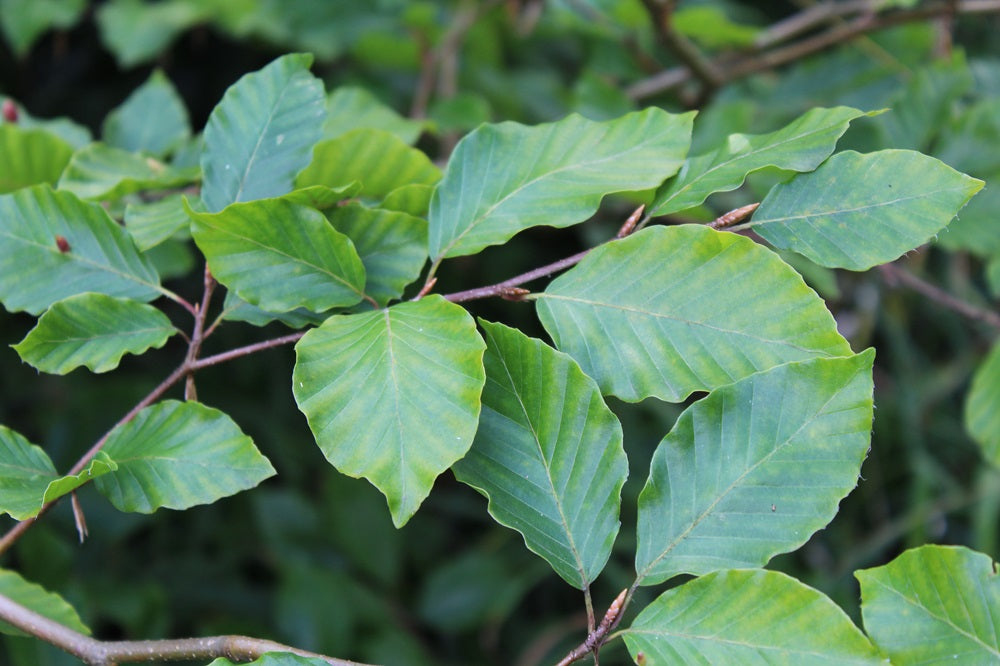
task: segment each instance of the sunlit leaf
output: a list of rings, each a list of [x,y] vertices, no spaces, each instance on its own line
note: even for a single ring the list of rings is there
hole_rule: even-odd
[[[0,570],[0,594],[29,609],[84,635],[90,635],[91,631],[81,620],[75,609],[60,596],[24,579],[16,572],[9,570]],[[27,634],[0,620],[0,633],[16,636],[27,636]]]
[[[604,402],[596,383],[584,374],[572,358],[512,328],[480,320],[488,344],[484,360],[487,378],[478,433],[468,455],[454,466],[455,477],[481,491],[489,500],[489,512],[501,523],[521,532],[528,547],[546,559],[565,581],[583,590],[596,578],[606,563],[619,527],[620,493],[628,472],[620,423]]]
[[[141,256],[128,234],[99,205],[84,202],[71,193],[53,190],[46,184],[0,196],[0,300],[10,312],[25,310],[38,315],[55,302],[79,293],[92,292],[145,301],[154,300],[161,292],[158,276],[147,258]]]
[[[328,114],[323,126],[323,139],[330,139],[360,128],[378,129],[391,133],[407,144],[413,144],[419,136],[423,128],[423,122],[403,117],[390,107],[382,103],[366,89],[352,86],[341,86],[330,94],[328,100]]]
[[[153,189],[164,189],[189,184],[198,177],[194,169],[176,169],[154,159],[99,143],[93,143],[75,152],[70,160],[59,181],[58,189],[72,192],[83,199],[115,199],[134,192]]]
[[[885,150],[869,154],[846,151],[832,157],[815,171],[798,176],[788,183],[774,187],[754,214],[751,224],[755,232],[778,248],[794,250],[823,266],[862,270],[893,260],[928,241],[943,229],[973,195],[983,187],[983,182],[960,173],[931,157],[907,150]]]
[[[0,125],[0,193],[11,192],[20,188],[42,183],[55,184],[69,161],[73,151],[72,147],[58,136],[41,129],[26,129],[14,124],[4,123]]]
[[[868,639],[833,601],[819,592],[780,572],[761,570],[727,570],[706,575],[663,593],[640,613],[622,635],[634,660],[647,666],[700,663],[713,664],[786,664],[838,666],[842,664],[886,664]],[[644,660],[638,661],[640,652]]]
[[[53,304],[41,317],[36,325],[21,342],[13,346],[23,361],[41,371],[56,374],[65,374],[78,367],[85,366],[95,373],[102,373],[116,368],[125,353],[140,354],[151,348],[159,348],[177,331],[163,312],[154,307],[136,301],[92,293],[86,293],[73,296]]]
[[[847,107],[813,108],[782,129],[763,135],[730,134],[723,145],[712,151],[690,158],[675,178],[668,182],[658,191],[651,207],[652,215],[664,215],[700,205],[712,193],[729,191],[738,188],[750,173],[768,167],[800,172],[813,170],[832,153],[838,140],[848,128],[851,121],[866,114],[859,110]]]
[[[150,513],[159,508],[184,509],[201,504],[206,504],[255,486],[275,473],[270,463],[256,448],[253,443],[225,413],[199,403],[167,400],[143,409],[130,421],[113,429],[102,450],[118,465],[117,470],[95,479],[96,488],[120,511]]]
[[[310,162],[313,145],[322,137],[322,119],[325,114],[325,98],[322,83],[309,72],[313,56],[305,54],[293,54],[280,57],[259,71],[246,75],[229,88],[210,116],[204,132],[205,149],[201,162],[203,174],[202,198],[209,212],[218,212],[231,203],[278,196],[292,191],[295,175]]]
[[[342,474],[367,478],[386,496],[395,525],[405,524],[429,493],[436,477],[469,451],[478,424],[481,392],[485,379],[482,360],[485,345],[465,309],[432,295],[415,302],[400,303],[384,310],[358,314],[332,316],[319,327],[308,332],[296,345],[297,360],[293,374],[293,394],[325,456]]]
[[[869,448],[873,408],[871,371],[874,349],[855,356],[788,363],[717,389],[685,410],[655,451],[647,482],[639,497],[636,567],[641,584],[656,584],[681,573],[701,574],[720,569],[763,566],[776,554],[794,550],[836,515],[840,501],[855,487],[862,463]]]
[[[844,355],[851,352],[822,301],[804,283],[801,277],[775,255],[747,238],[694,225],[651,227],[631,236],[596,248],[572,269],[553,281],[537,301],[538,316],[560,350],[570,353],[605,392],[633,402],[652,396],[678,402],[694,391],[708,390],[785,362],[815,357]]]
[[[1000,662],[1000,583],[997,578],[996,564],[989,556],[961,547],[926,545],[905,552],[887,565],[854,572],[861,586],[861,610],[865,628],[875,644],[896,664],[990,664]]]
[[[555,123],[529,127],[510,122],[483,126],[464,137],[452,153],[443,178],[432,197],[430,208],[430,254],[433,259],[473,254],[488,246],[502,243],[520,231],[536,225],[563,227],[581,222],[595,212],[606,193],[646,189],[657,185],[680,168],[690,143],[693,114],[671,115],[655,107],[610,121],[594,122],[574,114]]]
[[[213,276],[248,302],[268,311],[282,312],[301,307],[320,312],[339,306],[353,305],[363,298],[365,283],[365,270],[351,240],[331,226],[322,213],[312,208],[279,198],[258,200],[231,205],[217,214],[197,213],[189,209],[194,240],[206,257]]]
[[[159,70],[155,70],[148,80],[138,88],[117,108],[108,114],[103,126],[102,139],[110,146],[133,152],[141,152],[157,157],[163,157],[187,141],[191,133],[187,111],[181,98],[168,78]]]
[[[434,188],[427,185],[417,184],[405,185],[390,192],[379,205],[380,208],[407,213],[419,217],[427,217],[430,201]]]

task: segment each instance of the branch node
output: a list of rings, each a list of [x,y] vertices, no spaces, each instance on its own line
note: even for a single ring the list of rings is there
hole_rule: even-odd
[[[619,240],[629,235],[633,232],[645,209],[645,204],[642,204],[630,215],[614,237]]]
[[[753,203],[730,211],[710,222],[707,226],[714,229],[723,229],[734,225],[742,221],[747,218],[759,207],[760,203]]]

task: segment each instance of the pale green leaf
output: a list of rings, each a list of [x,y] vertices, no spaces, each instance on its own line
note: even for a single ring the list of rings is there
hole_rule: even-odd
[[[236,663],[246,666],[329,666],[329,662],[327,659],[315,657],[309,658],[296,655],[291,653],[279,652],[269,652],[251,662],[240,661]],[[220,657],[209,664],[208,666],[236,666],[236,664],[228,659]]]
[[[336,206],[345,200],[354,196],[360,191],[360,183],[354,181],[335,188],[317,185],[299,188],[277,198],[290,202],[303,205],[320,210],[325,210]]]
[[[87,6],[86,0],[0,0],[0,25],[9,45],[17,56],[22,57],[27,55],[35,41],[48,30],[54,28],[69,28],[76,24]]]
[[[553,281],[537,301],[538,315],[559,349],[570,353],[605,392],[633,402],[652,396],[678,402],[694,391],[709,390],[782,363],[820,356],[837,356],[851,353],[824,304],[795,271],[770,251],[743,237],[694,225],[654,227],[596,248],[572,269]]]
[[[603,400],[597,386],[570,357],[509,327],[480,320],[488,344],[484,360],[487,379],[483,392],[479,429],[470,452],[452,468],[457,478],[481,491],[489,500],[489,512],[498,522],[521,532],[529,549],[546,559],[562,578],[579,589],[585,589],[599,574],[606,563],[619,528],[620,493],[628,472],[620,424]]]
[[[431,186],[419,184],[413,184],[400,187],[387,194],[378,207],[385,209],[402,212],[419,217],[426,217],[428,213],[430,200],[434,190]]]
[[[117,463],[110,459],[104,451],[98,451],[85,468],[76,474],[56,478],[47,485],[32,515],[37,515],[44,504],[70,493],[87,483],[105,474],[115,471],[117,467]]]
[[[199,248],[205,255],[214,278],[245,300],[267,311],[282,312],[302,307],[319,312],[335,307],[357,304],[363,297],[365,281],[364,267],[350,239],[332,228],[322,213],[314,209],[279,198],[258,200],[234,204],[215,214],[188,212],[192,220],[192,235]]]
[[[961,547],[926,545],[905,552],[887,565],[855,572],[861,587],[861,610],[865,629],[876,645],[899,666],[948,663],[961,664],[995,664],[1000,662],[1000,585],[997,578],[997,566],[989,556]]]
[[[55,184],[71,157],[73,150],[71,146],[56,135],[41,129],[27,129],[15,124],[3,123],[0,126],[0,193],[11,192],[20,188],[42,183]]]
[[[868,154],[845,151],[832,157],[815,171],[774,187],[754,214],[750,227],[777,248],[794,250],[823,266],[862,270],[891,261],[928,241],[943,229],[973,195],[983,187],[983,182],[955,171],[935,158],[908,150],[886,150]]]
[[[186,185],[196,180],[197,172],[193,169],[176,169],[154,159],[99,143],[93,143],[75,152],[66,167],[59,181],[58,189],[72,192],[83,199],[116,199],[128,194],[144,190],[163,189]]]
[[[41,504],[40,500],[48,486],[58,475],[49,457],[40,447],[32,444],[20,434],[4,426],[0,426],[0,513],[6,513],[17,520],[23,520],[36,514]]]
[[[671,26],[681,34],[710,49],[718,49],[730,47],[744,48],[752,46],[760,30],[752,26],[736,23],[730,20],[721,8],[712,6],[689,6],[678,9],[671,17]]]
[[[300,329],[306,326],[317,325],[326,319],[326,315],[318,314],[302,308],[280,313],[268,312],[246,302],[231,291],[227,291],[223,307],[223,311],[220,315],[223,319],[233,321],[240,321],[257,326],[264,326],[274,321],[279,321],[292,328]]]
[[[60,596],[24,579],[16,572],[9,570],[0,570],[0,594],[29,609],[84,635],[90,635],[91,631],[81,620],[75,609]],[[16,636],[27,636],[27,634],[0,620],[0,633]]]
[[[36,325],[21,342],[13,346],[23,361],[43,372],[62,375],[84,365],[95,373],[107,372],[117,367],[124,353],[140,354],[151,348],[161,348],[168,338],[177,332],[167,317],[157,308],[135,301],[94,293],[86,293],[73,296],[55,303],[41,316]]]
[[[490,245],[501,244],[520,231],[536,225],[563,227],[582,222],[595,212],[605,194],[653,188],[680,168],[690,143],[693,114],[671,115],[655,107],[606,122],[594,122],[575,114],[555,123],[529,127],[510,122],[482,126],[462,139],[450,157],[445,174],[434,193],[430,207],[430,254],[433,259],[473,254]]]
[[[887,664],[868,639],[833,601],[819,592],[780,572],[760,570],[728,570],[709,574],[663,593],[640,613],[622,636],[634,660],[643,653],[645,666],[664,666],[676,664],[740,664],[746,666],[782,664],[839,666],[843,664]]]
[[[54,191],[47,185],[40,185],[0,196],[0,300],[10,312],[25,310],[38,315],[55,302],[79,293],[93,292],[145,301],[154,300],[161,292],[158,277],[149,260],[140,255],[128,234],[100,205],[84,202],[70,192]],[[60,251],[59,238],[65,239],[67,251]]]
[[[326,458],[343,474],[367,478],[386,496],[395,525],[405,524],[429,493],[436,477],[467,453],[478,425],[481,393],[485,379],[482,361],[485,345],[467,311],[435,294],[415,302],[401,303],[384,310],[348,315],[335,315],[303,337],[296,346],[297,360],[293,374],[293,394]]]
[[[763,135],[730,134],[723,145],[712,151],[689,158],[676,178],[668,182],[658,191],[650,208],[652,215],[664,215],[694,207],[703,203],[711,193],[730,191],[740,187],[749,174],[768,167],[800,172],[813,170],[832,154],[838,140],[848,128],[851,121],[865,115],[873,115],[849,107],[813,108],[782,129]]]
[[[839,502],[855,487],[862,463],[869,449],[873,407],[872,368],[874,349],[855,356],[788,363],[717,389],[685,410],[654,453],[647,482],[639,497],[636,566],[641,584],[655,584],[682,573],[701,574],[720,569],[763,566],[776,554],[794,550],[836,515]]]
[[[395,136],[382,130],[370,129],[357,129],[332,139],[325,140],[316,145],[311,163],[295,178],[297,187],[313,185],[339,186],[356,181],[360,183],[359,196],[380,200],[393,190],[405,185],[415,184],[432,185],[442,178],[440,171],[423,152],[409,146]]]
[[[189,140],[191,132],[187,111],[181,98],[170,81],[161,70],[155,70],[148,80],[130,94],[123,104],[109,113],[103,125],[102,138],[108,145],[131,152],[142,152],[161,159]]]
[[[96,478],[95,486],[120,511],[151,513],[161,507],[180,509],[209,503],[255,486],[275,473],[270,463],[256,448],[253,443],[225,413],[199,403],[167,400],[143,409],[130,421],[115,428],[102,449],[118,466],[116,471]]]
[[[325,99],[322,83],[309,72],[313,56],[305,54],[293,54],[280,57],[259,71],[246,75],[229,88],[210,116],[204,132],[205,149],[201,161],[203,176],[202,198],[210,212],[218,212],[231,203],[278,196],[292,191],[295,175],[310,162],[313,147],[322,137],[322,119],[325,114]]]
[[[417,278],[427,259],[427,221],[401,212],[366,208],[356,204],[334,208],[327,212],[328,219],[334,228],[351,239],[364,266],[366,276],[365,293],[381,305],[401,296],[405,288]]]
[[[382,103],[366,89],[352,86],[341,86],[329,95],[327,118],[323,125],[323,139],[330,139],[360,128],[366,128],[383,130],[394,135],[406,144],[413,144],[419,136],[423,128],[424,122],[403,117],[390,107]]]
[[[183,194],[174,194],[155,201],[138,203],[130,202],[126,205],[124,216],[124,225],[139,249],[145,251],[157,246],[169,239],[179,235],[189,236],[190,219],[183,206]],[[201,201],[191,203],[200,213]]]
[[[114,56],[119,65],[124,69],[155,58],[182,32],[204,18],[205,12],[198,2],[165,2],[149,3],[138,0],[110,0],[97,7],[96,18],[103,43]]]
[[[981,448],[985,458],[994,465],[1000,467],[1000,343],[997,343],[975,371],[965,405],[964,418],[967,430]]]

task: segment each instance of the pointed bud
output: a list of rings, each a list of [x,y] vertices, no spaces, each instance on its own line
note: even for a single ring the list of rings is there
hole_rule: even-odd
[[[12,100],[8,98],[3,101],[2,105],[0,105],[0,112],[4,121],[13,124],[18,122],[18,109]]]
[[[60,252],[65,254],[71,250],[70,245],[68,241],[64,236],[60,235],[56,235],[55,238],[56,244]]]

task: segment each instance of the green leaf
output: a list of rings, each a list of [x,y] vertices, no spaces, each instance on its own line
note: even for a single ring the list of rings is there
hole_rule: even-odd
[[[1000,343],[996,343],[986,358],[975,371],[965,406],[964,419],[967,430],[981,448],[985,458],[994,465],[1000,467],[1000,409],[997,408],[1000,403]]]
[[[861,587],[861,608],[865,629],[876,645],[896,664],[991,664],[1000,661],[1000,593],[995,564],[989,556],[961,547],[926,545],[903,553],[887,565],[855,572]]]
[[[1000,188],[992,184],[978,192],[961,211],[961,215],[950,223],[940,234],[937,241],[939,245],[948,250],[966,250],[975,255],[982,257],[1000,254],[1000,217],[995,213],[1000,207]]]
[[[108,145],[131,152],[140,152],[161,158],[177,149],[189,139],[191,132],[187,111],[181,98],[170,81],[161,70],[155,70],[146,82],[130,94],[123,104],[108,114],[103,126],[102,137]]]
[[[780,572],[760,570],[728,570],[706,575],[663,593],[640,613],[622,636],[634,660],[642,652],[645,666],[700,663],[715,664],[796,664],[802,665],[886,664],[868,639],[833,601],[819,592]]]
[[[159,279],[148,260],[139,254],[127,232],[111,219],[100,205],[83,202],[70,192],[53,191],[48,185],[39,185],[0,196],[0,300],[10,312],[25,310],[37,315],[57,301],[79,293],[94,292],[149,302],[161,294]],[[59,238],[65,239],[67,251],[63,252],[59,246]]]
[[[705,201],[710,194],[734,190],[742,185],[748,174],[769,167],[800,172],[813,170],[831,155],[838,140],[848,128],[851,121],[865,115],[872,115],[849,107],[813,108],[782,129],[763,135],[730,134],[723,145],[710,152],[690,158],[676,178],[668,182],[658,191],[650,208],[652,215],[664,215],[694,207]]]
[[[214,277],[245,300],[267,311],[282,312],[304,307],[317,312],[358,303],[364,295],[365,277],[364,267],[350,239],[332,228],[322,213],[314,209],[278,198],[234,204],[217,214],[197,213],[188,207],[193,237],[200,250],[205,254]]]
[[[327,212],[328,219],[334,228],[351,239],[364,266],[366,277],[365,292],[380,305],[385,305],[391,300],[401,296],[405,288],[417,278],[427,259],[427,221],[404,213],[377,209],[369,209],[356,204],[335,208]]]
[[[201,161],[203,176],[202,198],[210,212],[218,212],[231,203],[278,196],[292,191],[295,175],[310,162],[312,149],[322,136],[321,118],[326,114],[323,84],[308,71],[313,57],[307,54],[291,54],[279,58],[257,72],[247,74],[229,88],[210,116],[204,132],[205,147]]]
[[[18,57],[27,55],[35,41],[49,29],[56,28],[66,29],[75,25],[87,6],[86,0],[0,0],[0,24],[7,42]]]
[[[583,590],[599,575],[606,563],[619,528],[620,493],[629,469],[622,443],[621,424],[603,401],[598,387],[570,357],[509,327],[480,320],[488,344],[484,359],[487,381],[483,391],[479,429],[469,454],[454,466],[455,477],[477,489],[489,499],[489,512],[497,521],[522,533],[528,548],[545,559],[566,582]]]
[[[190,219],[183,205],[183,195],[176,194],[148,203],[139,203],[129,202],[126,206],[124,216],[124,225],[139,249],[145,251],[157,246],[165,241],[178,235],[189,236]],[[193,206],[200,206],[200,201],[192,203]]]
[[[18,573],[8,570],[0,570],[0,594],[29,609],[84,635],[90,635],[91,631],[81,620],[75,609],[60,596],[22,578]],[[0,620],[0,633],[16,636],[25,636],[29,635]]]
[[[152,158],[129,152],[100,143],[93,143],[74,153],[60,179],[58,189],[72,192],[83,199],[116,199],[128,194],[144,190],[178,187],[192,182],[198,177],[194,169],[175,169]]]
[[[120,511],[151,513],[161,507],[180,509],[209,503],[255,486],[275,473],[270,463],[256,448],[253,443],[225,413],[199,403],[167,400],[143,409],[131,421],[114,428],[102,450],[119,465],[117,470],[96,479],[95,486]]]
[[[861,466],[869,447],[873,408],[871,371],[874,349],[854,356],[785,364],[717,389],[685,410],[654,453],[648,480],[639,497],[636,567],[641,585],[655,584],[682,573],[701,574],[720,569],[763,566],[773,555],[794,550],[836,515],[839,502],[855,487]]]
[[[413,184],[403,186],[390,192],[379,205],[380,208],[406,213],[418,217],[427,217],[430,201],[434,188],[427,185]]]
[[[360,128],[378,129],[391,133],[408,145],[412,145],[423,130],[423,122],[403,117],[390,107],[384,104],[364,88],[349,86],[341,86],[329,95],[327,118],[323,125],[323,139],[330,139]]]
[[[832,157],[815,171],[774,187],[754,214],[750,227],[775,247],[797,251],[820,265],[860,270],[891,261],[926,242],[943,229],[973,195],[983,187],[983,182],[960,173],[934,158],[913,151],[885,150],[869,154],[846,151]]]
[[[444,175],[430,202],[430,254],[433,259],[473,254],[490,245],[501,244],[520,231],[536,225],[563,227],[581,222],[595,212],[604,194],[654,187],[678,170],[689,147],[693,113],[672,115],[654,107],[607,122],[594,122],[573,114],[558,122],[531,127],[508,122],[480,127],[461,140],[450,158]]]
[[[72,155],[73,149],[69,144],[50,132],[40,129],[26,129],[14,124],[4,123],[0,125],[0,194],[14,191],[20,188],[42,183],[55,184]]]
[[[14,105],[18,116],[17,127],[26,130],[44,130],[58,137],[75,149],[81,148],[92,142],[93,138],[88,128],[75,122],[68,118],[63,117],[48,119],[34,117],[21,105],[12,98],[0,95],[0,102],[9,101]]]
[[[731,22],[723,10],[717,7],[701,6],[679,8],[671,17],[671,24],[679,33],[710,49],[718,49],[730,47],[744,48],[752,46],[760,30],[754,27]]]
[[[385,310],[349,315],[335,315],[303,337],[296,346],[297,360],[293,373],[293,394],[326,458],[343,474],[367,478],[386,496],[395,526],[405,524],[429,493],[436,477],[467,453],[478,425],[481,393],[485,379],[482,361],[485,345],[467,311],[434,294],[419,301],[398,304]]]
[[[204,11],[197,2],[169,2],[147,3],[140,0],[110,0],[99,7],[96,12],[96,18],[103,43],[114,56],[120,67],[125,69],[155,58],[182,32],[204,18]]]
[[[309,658],[296,655],[291,653],[275,652],[268,652],[252,662],[239,661],[238,664],[245,666],[329,666],[329,660],[322,658]],[[236,666],[235,663],[225,658],[218,658],[212,662],[207,666]]]
[[[114,470],[117,465],[100,451],[86,468],[75,475],[59,476],[47,454],[39,447],[28,442],[22,435],[0,425],[0,515],[6,513],[16,520],[25,520],[36,516],[44,504],[71,492],[96,477]]]
[[[157,308],[131,300],[118,298],[95,293],[85,293],[73,296],[53,304],[41,317],[36,325],[21,342],[13,346],[23,361],[43,372],[62,375],[80,366],[85,366],[95,373],[107,372],[117,367],[125,353],[140,354],[151,348],[161,348],[168,338],[177,332],[167,317]]]
[[[672,227],[653,227],[594,249],[578,265],[553,281],[537,301],[538,315],[558,348],[571,354],[606,393],[634,402],[653,396],[678,402],[694,391],[709,390],[784,362],[851,353],[827,308],[796,272],[770,251],[743,237],[694,225]]]
[[[300,329],[306,326],[317,325],[326,319],[326,315],[318,314],[302,308],[280,313],[268,312],[248,303],[240,298],[232,291],[227,291],[221,316],[225,320],[245,322],[257,326],[264,326],[274,321],[279,321],[292,328]]]
[[[296,186],[320,185],[335,186],[358,181],[361,185],[359,196],[380,200],[397,187],[413,184],[433,185],[441,178],[440,171],[423,152],[409,146],[395,136],[385,131],[372,129],[357,129],[332,139],[323,141],[316,145],[312,161],[296,178]]]

